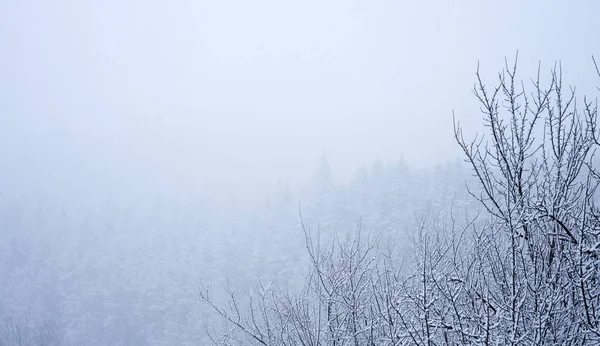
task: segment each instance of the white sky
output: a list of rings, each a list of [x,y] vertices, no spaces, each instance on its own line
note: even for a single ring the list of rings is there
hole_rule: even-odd
[[[376,158],[394,160],[402,155],[412,164],[420,165],[455,157],[457,151],[452,138],[452,109],[466,124],[478,124],[477,106],[471,92],[478,59],[484,73],[492,76],[500,69],[505,56],[512,57],[518,48],[524,70],[529,71],[541,60],[548,69],[556,59],[562,60],[566,76],[586,91],[594,85],[590,55],[600,56],[600,1],[355,1],[343,0],[265,1],[130,1],[0,0],[0,190],[63,195],[76,200],[118,191],[196,195],[235,194],[252,195],[282,179],[296,180],[311,175],[323,152],[327,154],[337,177],[352,176],[356,167]]]

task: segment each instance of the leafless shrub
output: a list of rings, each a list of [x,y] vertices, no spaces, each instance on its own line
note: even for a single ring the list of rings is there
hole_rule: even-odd
[[[600,343],[600,211],[596,205],[595,197],[600,178],[593,160],[600,134],[597,125],[597,102],[583,98],[583,107],[578,107],[575,88],[564,88],[560,63],[551,68],[549,85],[541,85],[541,67],[528,85],[518,79],[516,58],[514,64],[507,63],[493,88],[485,85],[478,70],[474,93],[480,104],[487,135],[465,140],[460,123],[455,122],[454,134],[479,185],[470,191],[488,217],[477,216],[458,221],[453,212],[447,218],[426,216],[420,221],[413,244],[414,252],[407,270],[401,271],[402,262],[388,242],[359,226],[351,236],[336,238],[326,246],[303,225],[311,268],[302,289],[294,293],[276,285],[258,286],[248,297],[249,304],[242,309],[239,299],[231,292],[227,309],[216,304],[205,287],[201,288],[200,296],[225,322],[224,331],[211,339],[218,345],[458,345],[579,345]]]

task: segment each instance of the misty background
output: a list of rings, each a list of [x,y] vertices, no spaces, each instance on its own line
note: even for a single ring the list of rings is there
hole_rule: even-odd
[[[458,156],[452,136],[452,109],[465,122],[479,124],[471,89],[478,60],[486,73],[493,73],[520,48],[522,69],[534,68],[540,59],[547,68],[560,59],[580,89],[590,82],[590,57],[598,48],[596,17],[600,9],[594,1],[568,2],[505,2],[501,4],[461,1],[410,2],[396,1],[313,1],[291,2],[269,1],[178,1],[172,2],[148,1],[3,1],[0,5],[0,132],[2,190],[81,200],[104,198],[111,194],[128,193],[172,195],[201,195],[255,198],[280,180],[303,180],[318,163],[323,152],[329,157],[335,176],[350,178],[357,166],[377,158],[395,160],[401,156],[417,166]]]
[[[435,207],[442,210],[458,199],[466,206],[469,202],[464,186],[471,173],[461,165],[461,153],[453,137],[452,111],[470,133],[480,130],[479,107],[472,93],[477,63],[489,81],[519,51],[521,78],[533,77],[540,60],[544,72],[561,60],[567,84],[575,84],[582,95],[596,89],[591,56],[600,54],[600,4],[594,1],[418,1],[117,1],[56,1],[4,0],[0,2],[0,200],[2,251],[3,318],[16,315],[46,316],[60,325],[70,340],[87,340],[85,344],[110,344],[126,335],[139,344],[180,344],[201,338],[201,312],[185,302],[195,300],[197,282],[203,277],[221,283],[233,275],[239,282],[287,268],[293,277],[304,241],[299,228],[298,203],[306,206],[307,223],[352,227],[362,215],[369,226],[408,231],[415,215]],[[97,339],[106,329],[125,325],[129,331],[111,332],[114,339]],[[177,301],[176,316],[170,316],[158,302]],[[108,293],[86,301],[89,286]],[[136,332],[160,324],[161,334]],[[103,310],[102,318],[92,312]]]

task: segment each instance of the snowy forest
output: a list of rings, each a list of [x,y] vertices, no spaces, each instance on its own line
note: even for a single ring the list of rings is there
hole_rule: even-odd
[[[596,206],[600,177],[594,155],[599,144],[597,95],[579,95],[574,87],[563,85],[563,66],[539,67],[537,76],[519,76],[518,62],[508,62],[494,79],[486,80],[477,71],[473,92],[485,131],[471,136],[464,134],[460,114],[455,114],[453,133],[463,159],[442,162],[428,168],[414,168],[402,158],[394,162],[376,160],[357,169],[350,182],[336,183],[326,155],[321,158],[310,182],[299,192],[280,182],[277,192],[252,211],[199,199],[188,203],[163,200],[148,201],[134,212],[108,204],[90,211],[38,203],[5,195],[0,196],[0,278],[0,345],[525,345],[588,345],[600,343],[600,209]],[[594,59],[591,70],[600,85],[600,72]]]
[[[600,93],[600,1],[356,0],[220,0],[100,0],[0,0],[0,346],[283,346],[600,345],[600,125],[597,113]]]
[[[237,287],[243,298],[250,287],[261,282],[289,280],[290,285],[302,283],[309,264],[299,214],[298,202],[284,184],[279,193],[264,204],[264,208],[252,213],[211,209],[210,205],[201,201],[185,205],[162,202],[151,203],[136,216],[109,206],[94,212],[82,212],[72,215],[67,211],[46,206],[33,206],[23,201],[2,198],[2,237],[2,275],[2,344],[84,345],[209,344],[206,338],[206,324],[219,326],[220,322],[200,300],[199,286],[203,284],[216,290],[210,297],[226,299],[226,288]],[[359,219],[364,229],[377,229],[395,237],[400,246],[417,224],[416,216],[453,204],[462,213],[468,200],[463,188],[465,172],[455,163],[437,166],[433,169],[415,172],[404,161],[386,165],[378,161],[357,171],[355,180],[348,186],[335,186],[330,178],[325,159],[316,174],[310,202],[302,205],[303,223],[313,225],[319,224],[323,237],[355,231]]]

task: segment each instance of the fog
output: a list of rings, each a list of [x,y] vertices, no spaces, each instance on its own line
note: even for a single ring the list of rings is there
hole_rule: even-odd
[[[347,179],[358,166],[376,158],[394,160],[401,156],[418,166],[458,155],[451,131],[453,109],[465,122],[477,117],[471,92],[478,60],[491,73],[502,67],[503,60],[519,50],[525,66],[562,60],[573,80],[587,84],[592,54],[598,51],[596,15],[599,7],[592,2],[567,3],[515,2],[494,5],[475,2],[326,1],[281,2],[133,1],[75,2],[5,1],[0,5],[2,53],[0,57],[3,182],[7,188],[94,195],[118,186],[169,194],[176,192],[253,197],[279,179],[296,181],[310,173],[323,153],[329,157],[335,174]]]
[[[507,59],[512,62],[518,50],[521,79],[530,79],[541,61],[544,75],[558,60],[563,65],[565,84],[577,85],[578,92],[593,93],[598,85],[591,57],[600,55],[600,3],[593,1],[385,1],[277,1],[269,0],[183,1],[74,1],[4,0],[0,2],[0,197],[4,216],[12,215],[11,203],[18,205],[25,220],[30,210],[47,209],[48,216],[65,213],[77,220],[87,219],[82,209],[120,207],[128,214],[145,215],[153,203],[181,206],[181,214],[192,215],[199,202],[207,215],[225,205],[227,210],[254,210],[255,217],[264,217],[263,206],[290,190],[292,228],[301,235],[297,220],[297,204],[312,204],[310,189],[326,160],[336,186],[350,186],[364,167],[376,173],[381,162],[388,169],[401,160],[422,178],[434,166],[454,165],[463,155],[453,136],[453,113],[469,134],[483,130],[478,103],[472,92],[478,63],[483,76],[492,83]],[[466,168],[452,186],[455,194],[471,176]],[[240,233],[246,220],[235,214],[220,214],[215,219],[237,220]],[[105,216],[94,216],[85,221],[103,227]],[[7,239],[20,231],[7,226],[1,230]],[[343,222],[351,226],[362,214],[358,211]],[[306,217],[314,222],[325,216],[316,212]],[[419,184],[409,186],[419,195]],[[178,218],[180,214],[169,214],[169,220]],[[210,240],[227,248],[220,239]]]

